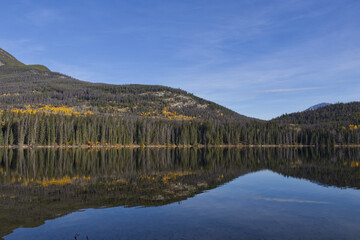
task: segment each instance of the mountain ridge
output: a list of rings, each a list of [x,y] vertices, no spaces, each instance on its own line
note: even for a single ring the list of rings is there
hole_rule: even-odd
[[[79,80],[63,74],[50,71],[46,66],[40,65],[25,65],[10,54],[4,50],[0,48],[0,83],[2,86],[0,90],[0,109],[4,109],[15,108],[21,110],[26,110],[25,104],[32,110],[40,110],[44,105],[54,107],[66,106],[74,112],[83,112],[90,111],[96,114],[107,114],[132,117],[145,117],[175,120],[212,119],[230,121],[250,121],[255,119],[237,113],[229,109],[207,100],[198,97],[183,90],[159,85],[146,85],[136,84],[120,85],[101,83],[93,83]]]
[[[358,146],[360,139],[360,102],[330,105],[313,110],[283,115],[270,121],[258,120],[241,115],[231,110],[182,90],[163,86],[149,85],[114,85],[81,81],[63,74],[54,72],[38,65],[25,65],[2,50],[0,61],[5,62],[0,68],[0,121],[2,125],[0,133],[0,146],[7,147],[70,147],[102,148],[139,147],[188,147],[211,146],[215,147],[270,146],[332,146],[345,145]]]
[[[270,121],[276,122],[282,124],[290,124],[313,125],[325,125],[323,124],[331,125],[340,125],[347,126],[353,124],[360,124],[360,102],[353,101],[355,102],[343,103],[332,104],[309,111],[305,111],[292,113],[283,115],[273,119]]]
[[[257,121],[266,122],[266,121],[245,116],[210,101],[198,97],[183,90],[159,85],[149,85],[135,84],[119,85],[103,83],[92,83],[76,79],[61,73],[53,72],[43,65],[25,65],[9,53],[0,48],[0,98],[0,110],[36,111],[51,112],[77,113],[81,114],[88,113],[101,114],[125,117],[140,117],[173,120],[197,120],[238,121],[242,122]],[[321,103],[313,106],[304,111],[285,114],[268,121],[283,124],[299,124],[308,125],[329,123],[334,124],[340,123],[351,124],[359,122],[360,116],[359,101],[349,103],[339,103],[335,104]]]

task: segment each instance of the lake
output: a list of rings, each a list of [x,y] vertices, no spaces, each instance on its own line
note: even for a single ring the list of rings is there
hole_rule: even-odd
[[[0,149],[0,238],[9,240],[16,239],[189,239],[357,239],[360,235],[360,150],[353,148],[322,149],[306,148],[252,148],[248,149],[224,148],[197,149],[193,148],[147,149],[40,149],[33,150]]]

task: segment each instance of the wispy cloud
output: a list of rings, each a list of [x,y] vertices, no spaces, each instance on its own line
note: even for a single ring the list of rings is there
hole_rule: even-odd
[[[44,4],[37,1],[25,1],[13,8],[13,12],[1,14],[0,20],[7,23],[8,29],[3,30],[6,41],[0,37],[0,45],[16,56],[29,56],[34,59],[44,60],[46,54],[35,54],[45,49],[52,68],[83,80],[100,81],[117,84],[128,83],[159,84],[178,87],[210,100],[231,108],[239,113],[255,117],[268,119],[287,112],[299,111],[319,102],[333,102],[351,100],[359,100],[357,90],[360,86],[360,39],[358,10],[360,6],[359,2],[352,0],[334,1],[330,3],[326,0],[310,1],[297,0],[261,1],[262,4],[256,4],[252,1],[233,1],[223,2],[213,1],[208,4],[198,1],[191,2],[183,1],[174,2],[164,1],[160,4],[122,3],[115,8],[114,3],[68,4],[53,2]],[[32,39],[27,42],[15,42],[20,33],[22,38]]]
[[[66,64],[59,62],[55,61],[51,61],[49,65],[50,68],[54,71],[69,75],[70,76],[77,79],[82,80],[90,81],[94,81],[94,79],[98,82],[104,82],[100,79],[98,79],[99,77],[99,73],[92,71],[85,67],[81,66],[75,66],[70,64]]]
[[[296,203],[300,203],[315,204],[330,204],[330,202],[323,201],[305,200],[300,199],[282,198],[277,198],[259,197],[254,197],[254,199],[259,200],[271,201],[278,202]]]
[[[296,88],[280,89],[270,89],[258,91],[252,92],[257,94],[262,93],[276,93],[289,92],[302,91],[315,90],[319,89],[323,89],[326,87],[310,87],[306,88]]]
[[[42,7],[36,7],[25,15],[25,19],[29,22],[35,25],[40,26],[51,24],[55,21],[58,21],[64,19],[64,18],[59,11],[54,9]]]
[[[21,61],[25,61],[27,64],[26,60],[31,58],[35,55],[45,51],[46,49],[45,45],[42,44],[34,41],[28,38],[18,39],[10,39],[0,38],[0,47],[12,54]],[[35,63],[33,62],[29,62],[28,64]]]

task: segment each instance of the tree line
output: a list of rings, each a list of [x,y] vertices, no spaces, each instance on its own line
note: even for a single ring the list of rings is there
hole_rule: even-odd
[[[320,145],[351,144],[360,144],[360,130],[341,126],[301,126],[290,124],[281,124],[274,122],[230,122],[214,120],[204,121],[199,120],[189,121],[173,121],[161,119],[141,118],[125,118],[107,115],[67,116],[56,114],[47,114],[43,113],[33,114],[16,113],[9,111],[4,111],[0,116],[0,145],[85,145],[134,145],[161,145],[165,144],[178,145],[236,145],[240,144],[247,145],[283,144]]]

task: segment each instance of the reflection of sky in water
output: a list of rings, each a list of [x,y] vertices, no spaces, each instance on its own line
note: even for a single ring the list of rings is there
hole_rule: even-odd
[[[87,234],[90,240],[95,239],[247,239],[257,239],[261,238],[272,239],[307,239],[356,239],[360,234],[359,226],[360,222],[360,190],[320,186],[309,181],[285,177],[271,171],[265,170],[240,177],[231,182],[212,190],[207,191],[194,197],[182,202],[159,207],[141,208],[129,208],[119,207],[103,209],[90,209],[72,213],[54,220],[50,220],[40,227],[34,228],[19,228],[4,239],[72,239],[77,232],[81,235],[77,239],[84,239]]]

